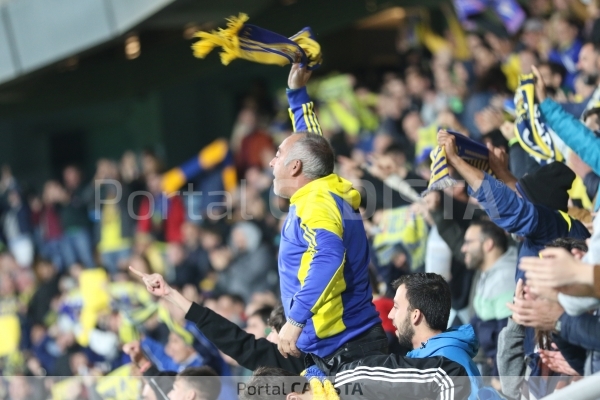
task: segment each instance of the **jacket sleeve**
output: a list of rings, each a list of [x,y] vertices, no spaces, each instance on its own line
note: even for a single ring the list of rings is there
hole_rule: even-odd
[[[495,224],[509,232],[528,238],[544,245],[555,238],[565,236],[569,233],[570,218],[546,207],[536,205],[520,197],[502,182],[485,173],[484,181],[479,189],[473,195]]]
[[[498,337],[498,344],[496,361],[503,393],[511,399],[520,399],[521,385],[522,385],[526,369],[526,364],[524,352],[525,328],[509,318],[507,325],[500,333]]]
[[[562,293],[559,293],[558,298],[559,302],[567,314],[575,316],[582,314],[590,310],[600,307],[600,283],[596,283],[596,297],[578,297],[566,295]],[[583,258],[582,261],[590,264],[600,264],[600,218],[595,218],[593,221],[593,229],[594,233],[591,237],[589,247],[588,245],[589,250]],[[596,282],[600,277],[600,272],[597,272],[599,267],[595,267],[594,277]]]
[[[292,127],[294,132],[310,132],[322,135],[322,131],[314,111],[314,103],[310,100],[305,86],[298,89],[288,89],[287,92],[288,101],[290,106],[289,111],[290,117],[292,121]]]
[[[286,359],[279,352],[276,344],[270,342],[265,339],[256,339],[254,335],[248,333],[241,329],[235,324],[217,314],[209,309],[194,303],[184,318],[194,323],[204,336],[220,350],[232,358],[243,367],[250,370],[255,370],[260,366],[281,368],[290,372],[299,373],[304,369],[303,358],[290,357]]]
[[[540,110],[546,122],[565,143],[568,146],[587,164],[598,174],[600,174],[600,139],[588,128],[580,121],[567,112],[558,104],[550,99],[546,99],[540,105]]]
[[[552,338],[552,342],[555,343],[563,357],[565,358],[570,367],[577,371],[581,376],[584,376],[584,372],[586,359],[587,355],[587,351],[583,348],[579,346],[571,344],[559,336],[553,333]]]
[[[344,277],[344,266],[346,253],[342,237],[343,233],[342,217],[333,197],[316,193],[301,206],[297,204],[297,215],[299,219],[303,237],[308,246],[301,259],[301,263],[298,273],[298,278],[301,284],[301,288],[295,295],[287,317],[300,324],[304,324],[318,312],[324,304],[330,303],[333,307],[332,299],[339,298],[341,303],[341,294],[346,288]],[[326,321],[332,327],[328,330],[328,334],[343,332],[343,322],[339,321]]]
[[[577,316],[600,307],[600,300],[596,298],[571,296],[560,293],[558,295],[558,303],[562,306],[566,313],[572,316]]]
[[[570,343],[584,348],[587,350],[600,351],[600,343],[597,339],[600,331],[600,317],[589,314],[574,317],[564,313],[559,319],[561,326],[560,337]]]
[[[398,393],[402,393],[404,397],[413,399],[467,399],[471,392],[471,383],[466,371],[461,365],[444,357],[412,358],[403,357],[395,354],[384,356],[372,356],[348,363],[339,362],[338,367],[331,371],[329,375],[335,375],[335,386],[342,399],[389,399],[398,398]]]

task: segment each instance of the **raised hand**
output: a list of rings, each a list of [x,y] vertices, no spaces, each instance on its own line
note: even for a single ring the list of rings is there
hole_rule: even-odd
[[[509,170],[509,161],[508,156],[502,148],[494,147],[491,143],[487,143],[487,147],[489,151],[489,162],[491,170],[497,175],[501,175]]]
[[[131,272],[140,277],[146,286],[147,290],[152,294],[158,297],[164,297],[170,294],[172,290],[169,285],[165,281],[161,274],[146,274],[139,271],[130,266],[129,268]]]
[[[141,373],[145,372],[152,364],[146,358],[144,354],[141,349],[140,342],[138,341],[134,341],[123,345],[122,349],[124,353],[128,355],[131,359],[134,364],[139,368]]]
[[[520,260],[519,269],[523,270],[530,286],[535,287],[546,287],[555,288],[562,292],[566,285],[581,284],[591,286],[593,283],[593,266],[585,263],[579,260],[566,250],[559,248],[548,248],[540,252],[540,257],[525,257]]]
[[[452,162],[458,158],[456,150],[456,140],[454,136],[450,134],[445,130],[439,130],[437,136],[437,141],[439,146],[444,146],[446,153],[447,160],[452,166]]]
[[[291,70],[288,79],[288,87],[291,89],[298,89],[302,87],[306,86],[307,83],[311,76],[312,72],[307,69],[306,66],[301,68],[299,63],[295,63],[297,64],[292,64]]]

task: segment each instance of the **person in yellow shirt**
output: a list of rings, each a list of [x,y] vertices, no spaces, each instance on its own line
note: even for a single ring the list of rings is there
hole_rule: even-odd
[[[100,254],[102,263],[107,269],[111,275],[118,271],[121,263],[128,259],[130,252],[134,227],[133,221],[130,217],[127,211],[127,193],[122,194],[121,199],[117,199],[117,188],[113,185],[108,185],[101,187],[101,197],[103,197],[100,211],[98,228],[99,230],[99,237],[98,250]]]

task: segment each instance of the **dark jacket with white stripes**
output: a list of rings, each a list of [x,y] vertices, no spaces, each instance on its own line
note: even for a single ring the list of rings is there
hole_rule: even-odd
[[[418,399],[462,400],[468,398],[471,391],[471,385],[466,370],[459,364],[444,357],[408,358],[393,354],[385,355],[368,356],[356,361],[348,362],[340,356],[333,359],[330,365],[319,365],[319,360],[308,356],[307,364],[316,363],[319,368],[329,376],[335,376],[335,384],[342,400]],[[298,358],[292,357],[284,358],[279,352],[276,344],[269,342],[265,339],[257,339],[226,319],[206,308],[194,303],[186,315],[186,319],[195,323],[205,336],[221,350],[246,368],[253,370],[261,366],[282,368],[299,374],[305,367],[304,357]]]
[[[207,308],[193,303],[185,317],[188,321],[193,322],[196,326],[217,348],[230,357],[243,367],[253,371],[259,367],[275,367],[299,374],[305,369],[304,354],[301,358],[291,357],[286,358],[281,355],[276,344],[270,342],[263,338],[259,339],[240,328],[234,323],[219,315]]]
[[[342,400],[411,399],[423,399],[460,400],[467,399],[471,392],[471,384],[466,371],[461,365],[444,357],[412,358],[391,354],[392,355],[370,356],[348,363],[340,358],[336,359],[330,370],[325,370],[326,366],[317,366],[330,376],[335,376],[334,384]]]

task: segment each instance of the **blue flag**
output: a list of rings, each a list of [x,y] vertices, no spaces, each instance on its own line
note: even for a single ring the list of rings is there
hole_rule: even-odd
[[[512,35],[518,32],[526,18],[525,13],[516,0],[496,0],[493,2],[493,6],[496,12],[502,21],[508,32]]]

